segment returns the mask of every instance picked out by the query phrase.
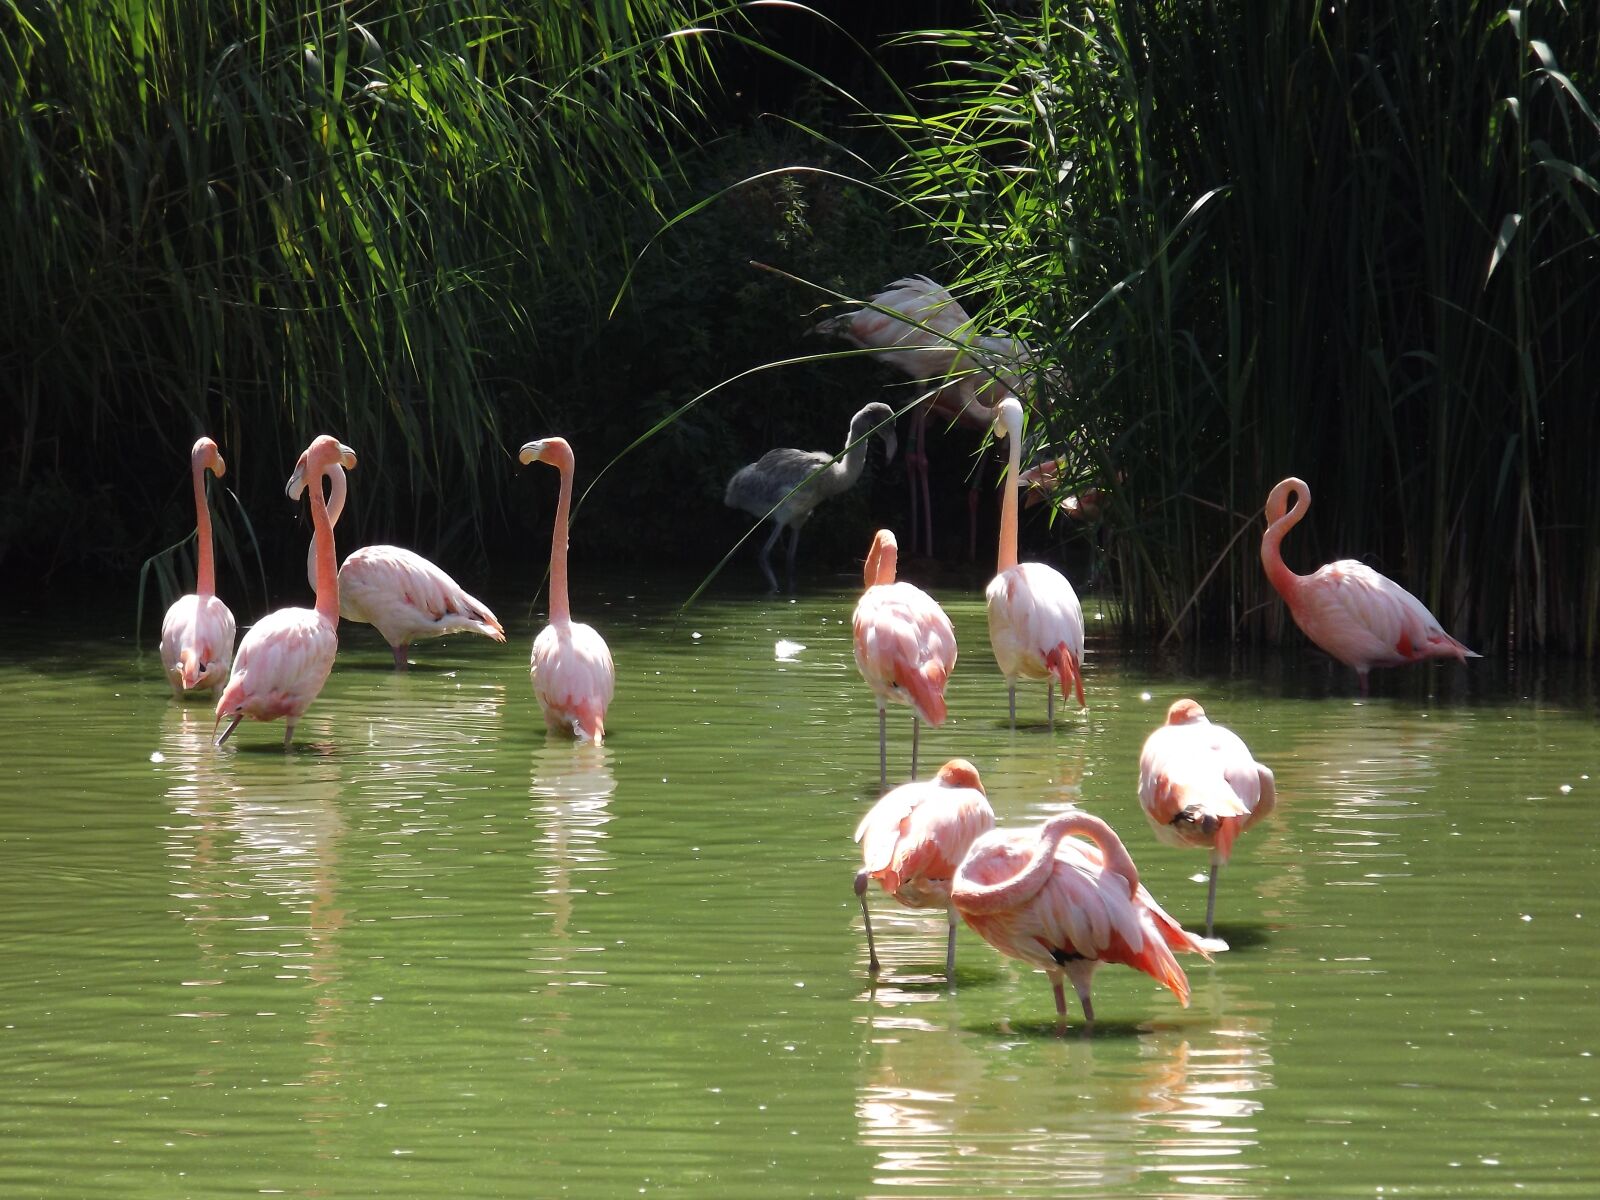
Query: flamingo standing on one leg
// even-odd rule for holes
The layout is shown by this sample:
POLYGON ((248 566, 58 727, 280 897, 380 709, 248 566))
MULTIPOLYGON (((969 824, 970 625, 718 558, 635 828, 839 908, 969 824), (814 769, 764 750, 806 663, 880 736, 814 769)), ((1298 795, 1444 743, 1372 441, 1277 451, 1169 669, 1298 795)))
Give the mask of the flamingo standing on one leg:
POLYGON ((1123 963, 1153 976, 1188 1006, 1189 984, 1172 951, 1191 951, 1208 958, 1227 944, 1190 933, 1173 920, 1140 884, 1136 868, 1117 834, 1100 818, 1075 810, 1048 819, 1037 832, 996 830, 977 839, 958 868, 950 890, 951 902, 970 927, 1000 952, 1043 968, 1052 981, 1058 1016, 1066 1018, 1063 976, 1071 978, 1087 1022, 1095 1020, 1089 985, 1094 971, 1102 963, 1123 963))
POLYGON ((233 613, 215 594, 215 576, 212 528, 205 488, 205 472, 209 469, 220 479, 227 469, 214 439, 201 436, 192 447, 191 464, 196 509, 198 566, 195 592, 175 601, 164 616, 160 648, 164 672, 179 698, 187 691, 222 688, 229 676, 233 658, 236 627, 233 613))
POLYGON ((301 456, 285 489, 291 498, 299 495, 309 477, 317 572, 315 608, 283 608, 266 615, 249 630, 238 648, 233 674, 216 707, 217 723, 226 715, 232 719, 216 744, 224 743, 244 717, 266 721, 285 718, 284 747, 288 749, 297 720, 321 692, 336 657, 339 598, 334 535, 321 484, 322 477, 335 465, 355 466, 355 453, 329 435, 318 436, 301 456))
MULTIPOLYGON (((391 646, 396 669, 405 670, 410 642, 458 631, 478 633, 497 642, 505 642, 504 628, 488 607, 465 591, 443 569, 415 552, 397 546, 378 544, 359 548, 347 556, 338 573, 341 618, 345 621, 372 624, 391 646)), ((336 528, 346 502, 347 482, 342 466, 335 464, 328 472, 330 483, 328 502, 330 521, 336 528)), ((308 554, 308 575, 316 588, 315 545, 308 554)))
POLYGON ((743 510, 761 520, 770 516, 774 523, 772 533, 759 552, 759 564, 772 592, 778 592, 777 581, 770 563, 770 553, 785 528, 791 531, 786 563, 789 588, 794 589, 796 553, 800 531, 820 502, 853 488, 866 467, 867 437, 876 429, 885 446, 886 461, 892 460, 897 448, 892 409, 886 403, 868 403, 852 416, 843 454, 783 448, 769 450, 762 458, 739 469, 730 479, 725 490, 725 505, 743 510))
POLYGON ((530 668, 534 692, 549 729, 569 732, 582 741, 603 744, 605 715, 614 693, 615 672, 609 649, 603 637, 591 626, 571 621, 567 575, 568 529, 575 462, 570 444, 559 436, 524 443, 518 458, 523 465, 542 461, 559 469, 560 485, 551 543, 549 622, 534 640, 530 668))
POLYGON ((1170 845, 1209 848, 1211 856, 1206 918, 1206 937, 1212 936, 1218 867, 1227 864, 1235 838, 1275 808, 1275 782, 1272 770, 1254 760, 1245 742, 1229 729, 1210 723, 1202 707, 1192 699, 1179 699, 1169 707, 1166 723, 1148 735, 1141 753, 1139 787, 1140 804, 1159 840, 1170 845))
POLYGON ((994 816, 975 767, 963 758, 947 761, 932 782, 903 784, 884 795, 859 823, 854 838, 862 846, 863 868, 855 877, 854 889, 861 903, 869 950, 869 968, 875 974, 879 968, 865 895, 869 880, 873 879, 902 905, 912 908, 946 908, 948 915, 946 982, 953 985, 957 918, 950 897, 951 878, 975 839, 994 828, 994 816))
POLYGON ((1047 709, 1053 726, 1053 688, 1059 678, 1064 697, 1074 689, 1081 707, 1084 703, 1081 663, 1084 651, 1084 628, 1080 602, 1070 583, 1056 569, 1041 563, 1019 563, 1017 543, 1019 477, 1021 458, 1022 409, 1019 401, 1010 396, 997 405, 996 432, 1008 439, 1008 474, 1003 495, 997 574, 986 589, 988 622, 994 655, 1008 684, 1011 727, 1015 728, 1017 679, 1048 680, 1047 709))
POLYGON ((1446 633, 1423 603, 1398 584, 1360 562, 1342 559, 1325 565, 1310 575, 1297 575, 1282 561, 1281 544, 1286 533, 1304 517, 1312 501, 1308 486, 1292 476, 1279 482, 1270 492, 1266 507, 1267 526, 1259 552, 1269 582, 1286 602, 1294 620, 1309 639, 1334 658, 1356 670, 1361 694, 1369 694, 1369 669, 1446 657, 1461 660, 1482 657, 1446 633), (1300 502, 1289 508, 1289 497, 1297 494, 1300 502))
POLYGON ((916 779, 920 721, 939 727, 948 715, 943 691, 956 662, 957 646, 952 624, 942 608, 926 592, 909 583, 896 582, 897 544, 894 534, 886 529, 877 532, 866 560, 864 578, 867 586, 853 614, 854 655, 858 668, 876 696, 880 741, 880 788, 886 785, 886 706, 889 701, 910 705, 913 712, 911 779, 916 779))

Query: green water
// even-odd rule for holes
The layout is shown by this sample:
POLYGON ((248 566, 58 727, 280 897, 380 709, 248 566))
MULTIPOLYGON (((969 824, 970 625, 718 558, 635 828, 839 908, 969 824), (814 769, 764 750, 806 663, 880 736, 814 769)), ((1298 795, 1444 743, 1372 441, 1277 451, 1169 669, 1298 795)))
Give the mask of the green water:
MULTIPOLYGON (((535 623, 524 598, 489 597, 511 621, 508 647, 469 638, 420 645, 403 677, 370 629, 345 626, 339 665, 285 755, 279 725, 246 724, 219 752, 208 706, 173 703, 152 650, 136 656, 119 611, 86 638, 61 621, 16 619, 0 633, 0 1195, 8 1197, 703 1196, 1593 1197, 1600 1186, 1599 736, 1590 686, 1491 661, 1378 674, 1370 703, 1312 651, 1209 665, 1118 650, 1090 600, 1089 709, 1044 729, 1042 693, 1020 698, 1027 727, 1010 734, 977 592, 943 594, 962 644, 946 726, 923 737, 925 770, 956 754, 977 763, 1002 823, 1029 823, 1074 800, 1118 827, 1157 898, 1191 926, 1204 915, 1203 858, 1155 844, 1134 797, 1139 746, 1174 697, 1193 694, 1277 772, 1279 810, 1242 840, 1219 885, 1218 929, 1235 947, 1211 966, 1188 958, 1192 1007, 1121 966, 1097 974, 1095 1030, 1057 1036, 1048 982, 961 933, 957 992, 944 988, 942 921, 873 896, 884 974, 871 989, 851 879, 859 863, 850 833, 876 791, 875 715, 849 654, 850 591, 712 600, 677 619, 678 588, 603 591, 580 575, 574 604, 609 639, 620 671, 603 751, 546 738, 525 673, 535 623), (779 638, 805 644, 794 662, 776 660, 779 638)), ((894 714, 890 764, 904 772, 909 720, 894 714)))

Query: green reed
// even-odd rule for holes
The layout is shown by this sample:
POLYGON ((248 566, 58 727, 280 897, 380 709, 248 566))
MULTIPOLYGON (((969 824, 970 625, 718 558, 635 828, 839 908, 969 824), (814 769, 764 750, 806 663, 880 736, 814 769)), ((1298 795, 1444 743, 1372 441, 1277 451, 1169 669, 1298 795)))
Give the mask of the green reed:
MULTIPOLYGON (((281 487, 310 435, 330 430, 358 449, 362 467, 352 489, 351 535, 400 529, 428 544, 470 532, 512 475, 507 447, 540 430, 537 349, 604 312, 594 261, 622 257, 639 212, 657 205, 711 72, 702 39, 668 35, 690 23, 690 6, 669 0, 553 5, 494 0, 438 0, 422 5, 270 3, 266 0, 0 3, 0 350, 14 398, 0 490, 0 547, 39 561, 118 555, 175 542, 188 523, 187 448, 201 430, 218 437, 242 506, 269 529, 294 519, 281 487), (540 305, 568 314, 565 328, 531 318, 540 305)), ((248 536, 228 504, 217 507, 224 552, 248 536)), ((248 553, 232 565, 246 579, 248 553)))
POLYGON ((983 318, 1027 337, 1071 387, 1045 385, 1029 437, 1070 449, 1111 500, 1102 546, 1129 628, 1147 636, 1268 629, 1283 619, 1256 561, 1261 506, 1272 483, 1291 472, 1308 479, 1317 503, 1287 550, 1300 571, 1335 557, 1361 557, 1414 590, 1464 639, 1482 648, 1542 646, 1593 654, 1600 639, 1600 435, 1592 396, 1600 306, 1600 123, 1588 98, 1600 87, 1600 15, 1591 7, 1538 2, 1518 11, 1474 2, 1387 6, 1188 4, 1118 0, 1102 5, 985 10, 971 28, 919 33, 948 59, 948 74, 917 111, 889 117, 915 147, 892 177, 992 301, 983 318))

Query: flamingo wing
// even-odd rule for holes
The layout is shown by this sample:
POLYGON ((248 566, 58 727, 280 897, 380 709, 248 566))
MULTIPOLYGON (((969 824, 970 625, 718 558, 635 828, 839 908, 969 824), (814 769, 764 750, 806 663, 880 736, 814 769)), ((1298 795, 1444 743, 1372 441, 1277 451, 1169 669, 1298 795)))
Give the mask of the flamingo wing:
POLYGON ((1008 678, 1042 679, 1053 673, 1061 678, 1063 690, 1075 685, 1081 705, 1083 700, 1081 678, 1084 633, 1081 605, 1068 580, 1053 568, 1041 563, 1021 563, 998 574, 988 585, 986 597, 991 643, 1002 671, 1008 678))
POLYGON ((245 634, 235 657, 232 677, 218 704, 218 716, 241 712, 262 721, 302 713, 321 691, 332 668, 337 649, 337 636, 333 627, 313 609, 289 608, 276 610, 260 620, 245 634))
POLYGON ((859 670, 878 696, 911 705, 922 719, 936 726, 945 720, 944 686, 956 662, 957 648, 953 627, 941 607, 925 592, 911 584, 899 583, 870 587, 857 604, 853 620, 855 655, 859 670))
POLYGON ((1363 669, 1373 666, 1394 666, 1431 657, 1477 657, 1449 635, 1422 602, 1396 582, 1355 560, 1341 560, 1324 566, 1309 576, 1292 611, 1309 637, 1342 662, 1363 669))
POLYGON ((605 714, 614 695, 615 670, 609 649, 602 636, 590 626, 575 621, 548 624, 535 639, 530 668, 534 690, 548 725, 567 729, 580 738, 600 743, 603 739, 605 714))
POLYGON ((809 512, 821 498, 813 476, 831 463, 833 456, 822 451, 807 451, 790 448, 778 448, 769 451, 757 461, 742 468, 731 477, 725 491, 724 501, 727 506, 740 509, 758 518, 766 517, 770 512, 782 525, 801 512, 809 512))

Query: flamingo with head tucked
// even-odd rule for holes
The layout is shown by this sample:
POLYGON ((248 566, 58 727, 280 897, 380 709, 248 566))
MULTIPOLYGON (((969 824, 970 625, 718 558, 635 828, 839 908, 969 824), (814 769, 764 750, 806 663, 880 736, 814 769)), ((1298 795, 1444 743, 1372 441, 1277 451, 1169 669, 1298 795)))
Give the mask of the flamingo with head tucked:
POLYGON ((1357 560, 1340 560, 1325 565, 1309 575, 1297 575, 1282 561, 1281 544, 1287 532, 1304 518, 1312 498, 1305 482, 1292 476, 1279 482, 1270 492, 1266 507, 1267 527, 1260 546, 1260 557, 1269 582, 1285 601, 1296 623, 1309 639, 1334 658, 1356 670, 1361 694, 1368 694, 1370 668, 1402 665, 1432 658, 1476 659, 1479 655, 1448 634, 1426 606, 1406 589, 1357 560), (1298 496, 1298 503, 1289 508, 1290 496, 1298 496))
POLYGON ((913 714, 911 778, 916 779, 920 721, 942 726, 947 714, 944 689, 957 659, 957 645, 951 621, 936 601, 915 585, 896 581, 897 543, 893 532, 884 528, 876 534, 863 571, 867 587, 853 613, 854 657, 859 670, 876 697, 880 740, 880 787, 886 786, 886 706, 890 701, 911 706, 913 714))
MULTIPOLYGON (((340 611, 342 620, 373 625, 391 647, 396 668, 403 671, 408 666, 407 652, 412 641, 442 636, 454 632, 473 632, 502 643, 506 640, 503 626, 488 607, 465 591, 448 573, 421 555, 396 545, 374 544, 350 552, 338 572, 340 611)), ((336 527, 346 503, 347 482, 342 465, 336 464, 328 470, 330 485, 327 503, 331 525, 336 527)), ((308 554, 308 575, 316 588, 316 552, 314 543, 308 554)))
POLYGON ((1243 740, 1229 729, 1209 722, 1202 707, 1192 699, 1179 699, 1169 707, 1166 723, 1151 733, 1143 745, 1140 762, 1139 795, 1142 808, 1159 840, 1169 845, 1209 848, 1211 861, 1206 914, 1206 936, 1213 935, 1217 872, 1227 862, 1236 837, 1272 811, 1275 805, 1275 779, 1272 771, 1255 760, 1243 740))
POLYGON ((1074 690, 1081 707, 1085 703, 1081 667, 1084 650, 1084 628, 1080 602, 1070 583, 1056 569, 1041 563, 1018 563, 1018 494, 1021 459, 1022 409, 1019 401, 1010 396, 997 405, 996 432, 1008 440, 1008 474, 1003 495, 997 574, 985 590, 991 643, 997 661, 1008 684, 1011 725, 1015 727, 1017 680, 1048 680, 1047 707, 1053 724, 1053 689, 1058 678, 1064 695, 1074 690))
POLYGON ((1043 968, 1052 982, 1058 1017, 1067 1014, 1062 977, 1071 978, 1087 1022, 1095 1020, 1089 987, 1093 973, 1103 963, 1122 963, 1144 972, 1169 988, 1184 1006, 1188 1005, 1190 986, 1172 951, 1200 953, 1205 958, 1227 948, 1225 943, 1191 934, 1171 918, 1140 883, 1137 871, 1121 840, 1104 820, 1073 809, 1047 820, 1038 831, 993 830, 976 840, 959 866, 950 889, 951 902, 970 927, 1002 953, 1043 968))
POLYGON ((994 816, 975 767, 963 758, 946 762, 933 781, 903 784, 884 795, 859 822, 854 838, 862 847, 863 868, 855 877, 854 889, 861 903, 869 951, 869 968, 875 974, 879 968, 865 894, 870 880, 876 879, 884 891, 908 908, 946 908, 948 915, 946 982, 953 984, 957 917, 950 898, 951 877, 976 838, 994 828, 994 816))
POLYGON ((794 589, 796 555, 800 531, 820 503, 853 487, 864 471, 867 455, 867 438, 875 429, 885 446, 886 460, 892 460, 897 448, 893 410, 885 403, 873 402, 856 411, 851 420, 844 449, 838 457, 827 452, 782 448, 770 450, 760 459, 739 469, 729 480, 725 490, 725 504, 774 523, 772 533, 759 552, 759 564, 772 593, 779 589, 770 561, 770 553, 785 528, 791 531, 787 557, 787 578, 790 589, 794 589))
POLYGON ((598 745, 603 743, 605 714, 614 694, 615 671, 609 649, 603 637, 589 625, 571 621, 567 576, 568 528, 575 462, 570 444, 559 436, 524 443, 518 458, 523 465, 541 461, 557 468, 561 478, 551 544, 549 622, 534 640, 530 667, 533 689, 548 727, 598 745))
POLYGON ((318 436, 300 457, 286 487, 286 495, 297 497, 309 479, 315 544, 317 597, 315 608, 282 608, 266 615, 249 630, 239 646, 231 679, 217 702, 217 724, 226 715, 232 719, 216 744, 224 743, 244 717, 265 721, 285 719, 284 747, 289 747, 297 720, 320 693, 330 673, 336 655, 339 599, 334 536, 320 479, 338 464, 354 467, 355 453, 329 435, 318 436))
POLYGON ((186 692, 217 689, 224 686, 229 676, 234 653, 236 622, 229 608, 215 594, 214 552, 211 522, 205 487, 205 472, 209 469, 220 479, 227 469, 215 441, 202 435, 192 447, 191 462, 197 525, 197 575, 195 592, 177 599, 164 616, 160 648, 163 667, 176 695, 181 696, 186 692))

